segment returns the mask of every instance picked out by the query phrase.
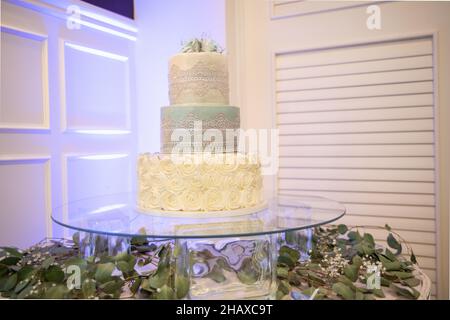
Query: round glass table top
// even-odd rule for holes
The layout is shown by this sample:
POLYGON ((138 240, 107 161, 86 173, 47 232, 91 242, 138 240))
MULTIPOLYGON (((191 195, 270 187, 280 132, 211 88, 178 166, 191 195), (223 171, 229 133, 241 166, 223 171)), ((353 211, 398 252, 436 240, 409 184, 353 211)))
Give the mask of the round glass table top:
POLYGON ((312 196, 281 196, 274 198, 267 202, 267 206, 260 207, 256 212, 245 212, 238 215, 234 213, 218 215, 215 213, 192 216, 183 216, 183 212, 164 214, 164 212, 140 212, 137 208, 135 195, 128 193, 111 195, 101 196, 70 202, 53 210, 52 219, 55 223, 70 229, 84 232, 123 237, 145 236, 149 238, 167 239, 182 238, 206 238, 239 237, 279 233, 304 229, 330 223, 342 217, 345 213, 345 207, 339 203, 322 197, 312 196))

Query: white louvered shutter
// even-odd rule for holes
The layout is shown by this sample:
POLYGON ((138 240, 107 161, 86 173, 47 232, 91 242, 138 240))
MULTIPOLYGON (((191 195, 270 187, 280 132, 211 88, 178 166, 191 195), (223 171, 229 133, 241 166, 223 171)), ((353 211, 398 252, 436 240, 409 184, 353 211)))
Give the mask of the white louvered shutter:
MULTIPOLYGON (((276 55, 276 89, 277 125, 280 130, 280 169, 278 177, 278 192, 283 195, 308 194, 325 196, 342 202, 347 207, 347 215, 340 221, 353 225, 383 226, 388 223, 411 243, 420 265, 433 281, 433 295, 436 281, 435 155, 433 64, 433 45, 431 36, 404 40, 381 42, 318 50, 291 52, 276 55)), ((387 232, 370 229, 378 240, 384 240, 387 232)))

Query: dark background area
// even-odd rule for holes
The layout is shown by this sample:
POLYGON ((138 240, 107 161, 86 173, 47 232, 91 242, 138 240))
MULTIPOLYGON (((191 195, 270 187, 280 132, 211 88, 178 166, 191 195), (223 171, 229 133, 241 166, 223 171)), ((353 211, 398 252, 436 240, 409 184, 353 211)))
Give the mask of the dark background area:
POLYGON ((134 0, 81 0, 83 1, 102 8, 116 13, 123 16, 127 17, 131 19, 134 19, 134 0))

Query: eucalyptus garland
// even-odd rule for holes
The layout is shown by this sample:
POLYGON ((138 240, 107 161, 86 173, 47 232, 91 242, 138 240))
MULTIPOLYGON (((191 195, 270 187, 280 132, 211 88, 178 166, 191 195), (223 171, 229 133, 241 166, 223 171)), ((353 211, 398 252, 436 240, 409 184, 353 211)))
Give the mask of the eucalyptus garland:
POLYGON ((375 245, 374 237, 369 233, 360 233, 357 229, 365 229, 364 226, 349 228, 345 224, 326 228, 317 227, 312 237, 312 243, 307 259, 301 260, 298 251, 291 248, 293 244, 306 250, 307 238, 286 234, 287 246, 281 247, 279 255, 277 273, 279 281, 277 299, 329 299, 370 300, 378 298, 385 298, 386 289, 395 296, 410 299, 418 299, 421 293, 416 289, 422 282, 415 275, 417 260, 411 248, 400 235, 395 232, 387 224, 383 229, 388 232, 387 241, 389 248, 375 245), (374 269, 379 269, 380 283, 380 288, 368 289, 366 284, 374 269), (402 255, 402 242, 406 245, 408 259, 402 255))
MULTIPOLYGON (((24 251, 15 248, 5 247, 0 248, 0 295, 5 298, 22 299, 129 299, 137 298, 152 299, 181 299, 187 296, 189 289, 189 280, 187 274, 175 274, 175 269, 171 259, 178 256, 183 249, 169 241, 150 243, 144 235, 131 239, 131 252, 108 255, 105 237, 98 235, 93 235, 96 239, 79 240, 79 235, 75 233, 73 241, 61 239, 47 239, 24 251), (80 258, 80 251, 84 251, 83 242, 96 241, 97 252, 87 258, 80 258), (70 286, 73 266, 80 270, 80 283, 70 286)), ((416 299, 421 295, 416 288, 421 283, 414 272, 417 261, 410 247, 406 245, 409 260, 402 256, 402 238, 386 225, 388 246, 393 250, 377 246, 372 235, 368 233, 361 234, 356 227, 349 229, 344 225, 315 228, 312 238, 304 236, 297 232, 289 232, 285 234, 285 240, 279 251, 277 271, 278 284, 277 299, 369 299, 384 298, 386 288, 403 298, 416 299), (381 288, 369 289, 365 286, 370 266, 379 266, 381 277, 381 288)), ((252 283, 256 277, 254 268, 244 265, 238 276, 239 282, 252 283)), ((209 277, 219 283, 223 280, 222 266, 218 265, 210 271, 209 277)))

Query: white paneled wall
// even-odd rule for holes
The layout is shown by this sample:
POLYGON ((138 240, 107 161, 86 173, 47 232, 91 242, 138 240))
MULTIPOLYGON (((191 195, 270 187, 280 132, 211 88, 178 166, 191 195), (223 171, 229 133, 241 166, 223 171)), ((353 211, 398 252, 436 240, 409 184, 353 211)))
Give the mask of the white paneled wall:
POLYGON ((361 3, 356 1, 334 1, 312 0, 270 0, 271 18, 274 19, 280 19, 296 17, 307 15, 315 14, 328 11, 337 10, 361 6, 361 3))
POLYGON ((435 145, 434 116, 433 40, 431 36, 306 51, 297 51, 277 54, 275 66, 277 125, 280 130, 280 168, 278 176, 278 189, 280 194, 310 194, 326 196, 342 202, 347 207, 347 214, 341 221, 348 224, 369 226, 378 241, 384 241, 386 233, 374 228, 388 224, 400 232, 411 243, 420 264, 434 283, 436 279, 435 145))
POLYGON ((0 128, 7 129, 35 128, 40 129, 44 129, 49 128, 49 101, 47 47, 47 36, 23 29, 1 26, 1 97, 0 120, 0 128), (28 93, 26 94, 16 95, 18 88, 28 93))
MULTIPOLYGON (((25 0, 17 1, 1 0, 1 95, 0 118, 0 246, 11 245, 25 248, 46 237, 68 235, 61 228, 50 222, 52 209, 62 204, 83 198, 129 191, 133 188, 134 166, 137 142, 134 95, 134 49, 137 31, 133 21, 78 0, 25 0), (68 23, 72 10, 66 10, 70 5, 79 9, 78 24, 68 23)), ((68 218, 69 211, 56 219, 68 218)))
POLYGON ((63 120, 67 130, 130 130, 130 95, 129 58, 125 56, 76 44, 69 41, 61 41, 61 49, 63 57, 63 64, 61 68, 64 72, 63 84, 64 90, 63 120), (87 86, 86 83, 95 84, 87 86))
POLYGON ((52 227, 50 219, 51 211, 51 191, 50 168, 50 159, 45 157, 23 158, 15 157, 12 161, 5 158, 0 158, 0 176, 2 180, 0 183, 1 218, 0 223, 0 246, 5 245, 14 239, 14 245, 24 248, 40 241, 43 237, 52 235, 52 227), (14 181, 14 183, 4 183, 7 181, 14 181), (33 193, 32 198, 30 194, 31 189, 33 193))

